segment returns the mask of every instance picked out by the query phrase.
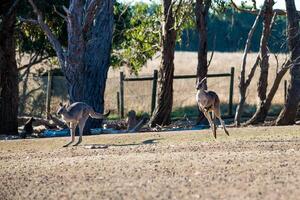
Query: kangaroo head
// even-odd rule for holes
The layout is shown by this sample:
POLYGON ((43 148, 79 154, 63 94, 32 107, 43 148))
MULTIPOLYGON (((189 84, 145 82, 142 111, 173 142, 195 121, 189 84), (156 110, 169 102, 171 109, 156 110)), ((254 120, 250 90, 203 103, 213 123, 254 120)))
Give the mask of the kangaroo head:
POLYGON ((57 115, 59 115, 63 114, 66 110, 66 105, 64 105, 61 103, 60 102, 59 107, 57 111, 57 115))
POLYGON ((196 89, 199 90, 205 88, 203 86, 204 82, 207 78, 206 77, 204 78, 200 81, 199 82, 199 78, 196 84, 196 89))

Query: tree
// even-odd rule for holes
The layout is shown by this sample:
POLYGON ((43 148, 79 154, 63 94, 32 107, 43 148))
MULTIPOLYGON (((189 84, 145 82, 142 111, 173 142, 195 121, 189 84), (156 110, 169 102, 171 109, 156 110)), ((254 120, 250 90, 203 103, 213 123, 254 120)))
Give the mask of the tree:
MULTIPOLYGON (((68 41, 65 49, 61 44, 53 32, 45 22, 42 14, 36 5, 32 0, 28 0, 32 7, 34 12, 37 16, 37 20, 30 20, 31 22, 39 25, 46 35, 55 50, 59 63, 67 80, 68 86, 68 92, 71 103, 76 102, 84 102, 93 107, 98 112, 104 112, 104 95, 108 70, 110 62, 110 56, 113 31, 113 0, 85 0, 87 1, 74 0, 70 1, 69 8, 64 7, 64 10, 67 16, 63 16, 67 23, 68 41)), ((88 120, 86 127, 86 132, 91 128, 99 127, 101 123, 99 120, 88 120)))
MULTIPOLYGON (((199 81, 206 77, 207 77, 208 68, 207 53, 208 49, 207 26, 208 19, 209 9, 211 6, 211 0, 196 0, 195 10, 196 22, 196 28, 198 32, 199 45, 198 48, 198 56, 197 73, 197 77, 199 81)), ((207 87, 206 82, 205 80, 205 87, 207 87)))
POLYGON ((262 9, 261 9, 254 22, 248 34, 248 37, 245 46, 243 57, 242 59, 241 70, 239 78, 239 86, 238 84, 239 90, 239 102, 236 110, 235 117, 234 121, 236 126, 240 126, 241 120, 241 116, 243 112, 244 106, 246 99, 246 93, 247 89, 249 86, 254 75, 256 69, 260 61, 260 57, 258 56, 255 63, 253 65, 247 78, 246 77, 246 72, 247 56, 250 49, 251 44, 253 35, 255 30, 256 30, 259 20, 262 14, 262 9))
POLYGON ((152 58, 160 49, 159 41, 160 37, 160 24, 159 19, 161 10, 159 5, 157 4, 137 3, 132 6, 120 3, 116 3, 114 11, 115 21, 115 27, 113 41, 112 63, 111 63, 113 67, 125 66, 129 68, 131 73, 137 74, 147 61, 152 58))
POLYGON ((149 122, 150 126, 162 125, 166 125, 170 124, 171 120, 170 118, 170 114, 172 110, 173 98, 173 87, 174 65, 174 57, 176 38, 175 21, 172 0, 163 0, 163 8, 162 37, 162 55, 161 62, 159 70, 159 82, 158 86, 159 86, 158 94, 157 105, 149 122))
POLYGON ((17 134, 18 123, 17 119, 18 111, 18 74, 17 65, 15 57, 15 50, 16 46, 14 34, 15 34, 16 12, 16 8, 19 1, 7 1, 2 2, 0 6, 0 70, 0 134, 17 134))
POLYGON ((189 15, 189 3, 181 0, 176 4, 176 1, 170 0, 163 0, 162 7, 162 16, 161 39, 161 60, 158 77, 159 78, 158 85, 158 96, 157 100, 156 107, 150 120, 149 124, 153 127, 157 125, 166 125, 170 124, 171 120, 171 114, 173 102, 173 87, 174 65, 174 58, 176 39, 180 38, 177 33, 181 30, 185 21, 189 15))
POLYGON ((276 125, 287 125, 294 124, 298 106, 300 99, 300 64, 299 60, 300 56, 300 41, 299 14, 296 9, 294 0, 286 0, 287 21, 288 21, 287 29, 288 37, 288 43, 289 49, 291 53, 291 59, 292 65, 290 71, 291 78, 288 90, 287 99, 283 109, 282 110, 276 121, 276 125))

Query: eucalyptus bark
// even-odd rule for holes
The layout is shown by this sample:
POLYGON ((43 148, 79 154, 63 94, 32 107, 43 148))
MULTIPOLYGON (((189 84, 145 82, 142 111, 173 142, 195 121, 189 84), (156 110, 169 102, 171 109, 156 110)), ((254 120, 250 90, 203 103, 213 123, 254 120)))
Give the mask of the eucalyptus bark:
POLYGON ((290 70, 291 79, 289 85, 286 103, 285 103, 284 107, 281 112, 276 121, 276 125, 290 125, 295 123, 295 119, 297 114, 298 107, 300 99, 300 59, 299 61, 300 53, 300 40, 299 15, 297 12, 294 0, 286 0, 287 20, 288 24, 287 29, 288 39, 288 43, 289 49, 291 53, 291 58, 292 66, 290 70))
POLYGON ((268 42, 271 32, 271 25, 273 14, 273 9, 272 9, 274 4, 273 0, 265 0, 265 5, 262 16, 263 16, 263 30, 261 38, 260 47, 260 54, 261 59, 260 66, 260 71, 257 90, 259 99, 260 100, 260 104, 264 102, 266 98, 267 89, 268 83, 269 61, 268 42))
MULTIPOLYGON (((199 43, 198 44, 198 56, 197 73, 197 77, 200 82, 203 78, 207 77, 208 67, 207 54, 208 50, 207 31, 207 26, 208 16, 209 12, 208 12, 211 5, 211 0, 196 0, 195 10, 196 22, 196 27, 198 34, 199 43)), ((207 88, 207 85, 205 80, 205 88, 207 88)))
POLYGON ((176 38, 176 29, 174 28, 175 20, 172 8, 172 0, 163 0, 163 15, 162 38, 162 59, 160 64, 159 73, 158 92, 157 105, 154 111, 149 123, 151 127, 155 127, 157 125, 166 125, 170 124, 171 120, 171 114, 173 102, 173 87, 174 65, 174 58, 176 38))
MULTIPOLYGON (((65 8, 67 22, 68 40, 68 45, 66 49, 63 49, 55 36, 43 20, 42 15, 32 0, 28 0, 37 16, 37 21, 47 36, 57 55, 61 67, 67 80, 70 103, 77 102, 84 102, 93 107, 96 112, 104 113, 104 95, 106 84, 107 74, 110 63, 110 58, 113 29, 113 0, 89 0, 85 1, 81 0, 74 0, 70 1, 69 9, 65 8)), ((90 128, 99 128, 101 125, 101 120, 89 119, 86 124, 84 132, 89 132, 90 128)))
POLYGON ((0 16, 1 16, 0 29, 0 134, 18 134, 18 124, 17 120, 18 110, 18 74, 17 65, 15 57, 15 50, 16 48, 14 35, 15 31, 16 14, 15 5, 12 5, 12 1, 6 1, 1 3, 0 16))

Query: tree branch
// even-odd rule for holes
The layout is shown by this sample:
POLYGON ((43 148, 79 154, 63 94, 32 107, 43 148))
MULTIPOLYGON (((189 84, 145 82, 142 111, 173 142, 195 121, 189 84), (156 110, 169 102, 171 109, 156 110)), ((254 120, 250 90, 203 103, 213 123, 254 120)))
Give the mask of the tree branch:
POLYGON ((34 25, 39 25, 38 21, 34 19, 27 19, 20 17, 18 18, 20 22, 28 23, 34 25))
POLYGON ((6 17, 10 15, 11 15, 11 14, 16 7, 20 0, 15 0, 13 4, 9 9, 7 13, 5 15, 6 17))
POLYGON ((248 52, 249 52, 252 41, 252 38, 258 24, 260 18, 263 12, 262 13, 262 9, 261 9, 254 22, 248 34, 248 36, 245 47, 244 51, 243 58, 241 66, 240 79, 240 85, 241 85, 245 84, 245 71, 247 59, 248 52))
POLYGON ((62 47, 60 43, 53 33, 52 32, 48 25, 44 23, 43 17, 41 13, 38 9, 36 5, 34 4, 33 0, 28 0, 32 7, 34 12, 37 16, 37 19, 38 23, 48 38, 53 47, 56 52, 58 59, 62 68, 64 68, 64 60, 65 62, 64 52, 62 47))
MULTIPOLYGON (((243 12, 244 12, 257 15, 259 13, 259 9, 252 10, 244 9, 236 5, 236 3, 232 0, 230 0, 230 2, 233 8, 238 11, 243 12)), ((287 14, 285 10, 279 9, 273 9, 273 12, 277 14, 275 15, 283 16, 287 14)), ((297 11, 298 15, 300 14, 300 11, 297 11)))
POLYGON ((257 66, 259 65, 260 61, 261 60, 259 55, 258 54, 256 61, 251 69, 249 74, 246 80, 245 81, 245 86, 247 87, 249 86, 252 79, 256 70, 257 66))
POLYGON ((61 17, 65 20, 64 21, 68 22, 66 21, 68 21, 66 16, 59 12, 56 8, 57 7, 53 5, 53 6, 55 13, 56 13, 61 17))
POLYGON ((85 19, 84 18, 83 32, 85 32, 86 33, 89 29, 93 21, 94 17, 99 9, 100 4, 100 0, 92 0, 88 6, 86 10, 85 19))
POLYGON ((27 68, 31 67, 49 58, 53 56, 46 56, 44 57, 40 57, 40 59, 35 59, 34 61, 22 66, 23 67, 19 67, 18 70, 19 71, 20 71, 27 68))
POLYGON ((213 49, 211 53, 210 58, 207 65, 207 67, 208 69, 210 65, 214 55, 216 43, 216 35, 215 35, 213 43, 213 49))

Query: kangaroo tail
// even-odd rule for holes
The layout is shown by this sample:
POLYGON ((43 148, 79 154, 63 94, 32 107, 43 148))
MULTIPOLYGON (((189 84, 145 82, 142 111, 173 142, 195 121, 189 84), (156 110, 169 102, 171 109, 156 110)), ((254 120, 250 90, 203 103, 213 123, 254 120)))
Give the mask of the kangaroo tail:
POLYGON ((98 113, 93 110, 92 111, 91 110, 89 114, 90 116, 91 117, 97 119, 103 119, 106 118, 110 113, 110 109, 108 112, 104 114, 102 114, 98 113))

